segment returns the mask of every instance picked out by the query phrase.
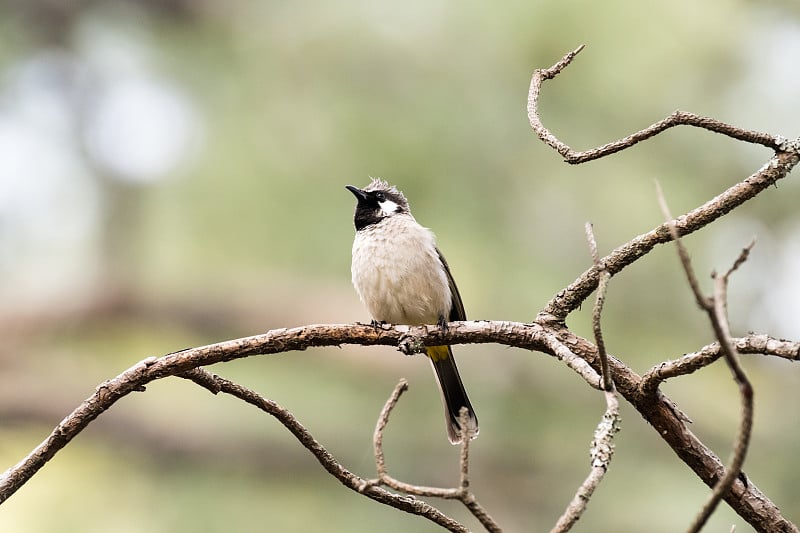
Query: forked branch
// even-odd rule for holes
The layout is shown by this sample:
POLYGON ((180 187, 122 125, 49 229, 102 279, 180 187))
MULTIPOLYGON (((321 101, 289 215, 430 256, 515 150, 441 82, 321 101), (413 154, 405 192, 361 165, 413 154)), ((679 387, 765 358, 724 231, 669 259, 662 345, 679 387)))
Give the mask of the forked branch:
MULTIPOLYGON (((472 435, 468 432, 463 437, 460 448, 459 464, 460 468, 459 485, 455 488, 443 488, 423 486, 404 482, 393 477, 388 474, 383 447, 383 435, 391 413, 403 392, 408 389, 408 384, 405 380, 401 380, 384 406, 379 416, 373 438, 374 455, 376 460, 376 470, 378 477, 365 483, 364 487, 383 485, 395 490, 414 496, 458 500, 477 518, 487 531, 494 533, 500 533, 502 530, 495 520, 485 510, 469 487, 469 452, 472 435)), ((465 407, 461 409, 460 416, 461 427, 469 428, 467 421, 468 413, 465 407)))
MULTIPOLYGON (((565 326, 565 318, 580 306, 596 288, 602 294, 608 276, 613 276, 652 250, 655 246, 701 229, 788 175, 800 159, 800 139, 788 140, 782 137, 742 129, 710 118, 677 111, 664 119, 626 137, 586 151, 576 151, 557 138, 543 124, 539 115, 538 106, 542 85, 562 72, 582 49, 582 45, 549 68, 536 70, 532 77, 528 99, 528 114, 531 127, 541 140, 561 154, 568 163, 578 164, 616 153, 677 125, 689 125, 726 135, 737 140, 763 145, 775 151, 774 156, 759 170, 706 203, 676 219, 669 216, 667 222, 617 248, 578 277, 574 282, 554 296, 537 316, 536 323, 562 328, 562 341, 572 336, 565 326)), ((623 364, 615 360, 612 370, 622 393, 651 423, 679 456, 706 482, 717 487, 699 519, 699 528, 722 496, 749 522, 766 531, 797 531, 796 527, 778 515, 776 507, 767 522, 758 510, 760 496, 747 505, 740 507, 743 502, 738 496, 753 486, 748 483, 734 484, 747 448, 752 418, 752 390, 736 359, 725 317, 713 324, 720 348, 739 383, 743 405, 743 413, 736 449, 727 475, 717 484, 718 459, 708 450, 698 454, 696 447, 700 443, 684 425, 686 418, 674 404, 661 395, 657 387, 664 374, 652 373, 644 381, 623 364), (677 425, 671 420, 673 416, 681 422, 677 425)), ((707 300, 713 304, 710 313, 720 318, 725 316, 724 294, 727 282, 727 274, 717 281, 717 299, 707 300)), ((574 352, 592 362, 592 366, 604 373, 605 361, 594 357, 590 347, 581 349, 583 343, 568 343, 574 352)), ((691 365, 675 366, 664 370, 686 371, 691 365)), ((698 293, 695 283, 692 288, 698 293)))
MULTIPOLYGON (((708 225, 766 189, 777 181, 787 176, 800 159, 800 139, 788 140, 784 137, 746 130, 709 118, 682 111, 677 111, 659 122, 626 137, 586 151, 576 151, 557 138, 544 125, 539 115, 539 101, 543 82, 554 78, 564 70, 584 47, 582 46, 568 54, 551 67, 534 71, 529 91, 527 108, 530 125, 538 137, 564 157, 567 162, 577 164, 607 156, 628 148, 641 141, 655 136, 669 128, 680 125, 694 126, 725 135, 737 140, 763 145, 774 150, 775 154, 763 167, 744 180, 735 184, 718 196, 671 222, 680 236, 690 234, 708 225)), ((537 316, 537 322, 563 324, 567 315, 577 309, 595 289, 599 281, 599 269, 594 265, 553 298, 537 316)), ((657 245, 672 240, 668 223, 664 223, 644 234, 632 239, 601 259, 601 263, 611 276, 616 274, 652 250, 657 245)))

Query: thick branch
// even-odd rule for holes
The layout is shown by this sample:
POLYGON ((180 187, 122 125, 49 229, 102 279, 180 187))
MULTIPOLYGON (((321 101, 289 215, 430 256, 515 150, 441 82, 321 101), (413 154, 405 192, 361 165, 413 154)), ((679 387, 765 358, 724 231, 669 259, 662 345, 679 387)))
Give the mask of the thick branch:
MULTIPOLYGON (((119 376, 100 385, 97 391, 56 427, 51 435, 18 464, 0 475, 0 503, 6 500, 40 469, 51 458, 94 419, 127 394, 142 390, 145 385, 153 380, 172 375, 183 375, 194 368, 257 354, 272 354, 318 346, 333 346, 347 343, 369 345, 398 345, 413 335, 426 344, 495 343, 543 352, 562 359, 568 356, 582 362, 592 374, 595 388, 602 388, 595 344, 571 333, 568 329, 510 322, 451 322, 445 331, 436 325, 414 327, 400 326, 375 328, 370 325, 316 325, 271 331, 264 334, 185 350, 140 362, 119 376)), ((659 392, 645 394, 640 391, 641 377, 610 355, 608 361, 616 388, 643 416, 686 464, 705 482, 712 486, 722 471, 722 464, 708 448, 694 436, 673 408, 673 403, 659 392)), ((779 509, 749 481, 745 484, 739 479, 724 498, 739 515, 762 531, 797 531, 793 524, 782 516, 779 509)), ((776 347, 762 336, 753 336, 748 343, 753 348, 763 345, 782 353, 792 349, 785 346, 776 347)))
MULTIPOLYGON (((267 355, 319 346, 333 346, 347 343, 369 345, 399 345, 409 337, 410 328, 406 326, 389 327, 376 329, 370 325, 312 325, 303 327, 273 330, 267 333, 179 351, 157 358, 149 358, 135 365, 118 376, 99 385, 94 393, 69 415, 61 421, 48 437, 20 462, 0 475, 0 504, 8 498, 90 423, 119 400, 132 392, 143 391, 145 386, 152 381, 169 376, 182 376, 196 368, 259 354, 267 355)), ((462 338, 460 342, 497 342, 528 349, 546 351, 547 342, 543 339, 544 329, 539 326, 508 322, 467 322, 452 324, 445 334, 438 326, 424 326, 413 328, 414 335, 427 344, 443 344, 442 339, 458 333, 462 338)))

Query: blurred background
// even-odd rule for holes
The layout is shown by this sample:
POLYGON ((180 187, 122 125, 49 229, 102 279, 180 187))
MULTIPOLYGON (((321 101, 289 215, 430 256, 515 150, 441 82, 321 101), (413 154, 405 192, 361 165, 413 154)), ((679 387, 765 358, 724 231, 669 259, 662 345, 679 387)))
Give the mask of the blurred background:
MULTIPOLYGON (((4 0, 0 10, 0 471, 18 462, 100 383, 147 357, 285 326, 369 320, 349 282, 354 199, 343 185, 367 185, 370 175, 385 178, 405 192, 419 221, 435 230, 457 280, 470 318, 530 321, 546 302, 591 264, 582 224, 592 221, 602 254, 661 222, 653 180, 660 180, 674 214, 694 208, 761 167, 770 151, 692 129, 676 129, 613 157, 576 167, 566 165, 529 130, 525 108, 530 75, 584 42, 588 47, 562 76, 544 87, 542 117, 555 134, 577 149, 590 148, 638 130, 679 108, 787 137, 800 136, 800 9, 794 0, 631 3, 512 2, 506 5, 438 1, 321 3, 188 0, 44 1, 4 0)), ((171 378, 124 399, 96 421, 1 508, 0 529, 5 532, 119 532, 434 531, 433 525, 346 491, 277 423, 248 406, 171 378)), ((485 345, 457 347, 459 365, 482 425, 472 453, 473 488, 490 513, 511 532, 550 528, 587 473, 589 441, 604 409, 603 397, 557 361, 538 353, 485 345)), ((412 384, 394 414, 384 442, 391 474, 412 483, 452 486, 457 482, 457 451, 447 443, 438 394, 427 361, 387 349, 348 346, 242 360, 210 368, 288 407, 345 466, 368 478, 374 474, 371 437, 377 413, 400 376, 412 384)), ((700 276, 726 268, 753 236, 758 241, 750 260, 732 277, 730 312, 734 335, 753 331, 800 339, 800 220, 796 174, 686 241, 700 276)), ((682 531, 709 492, 635 412, 625 405, 615 461, 576 531, 682 531)), ((706 319, 696 308, 671 247, 661 247, 612 280, 604 320, 608 348, 638 372, 713 341, 706 319)), ((788 362, 750 356, 743 361, 756 386, 755 429, 745 471, 791 520, 800 521, 800 421, 795 406, 800 399, 800 371, 788 362)), ((721 363, 663 387, 694 420, 693 431, 726 459, 739 416, 736 387, 721 363)), ((751 530, 722 504, 708 531, 751 530)), ((432 502, 473 528, 479 526, 456 504, 432 502)), ((586 307, 568 321, 578 333, 590 336, 586 307)))

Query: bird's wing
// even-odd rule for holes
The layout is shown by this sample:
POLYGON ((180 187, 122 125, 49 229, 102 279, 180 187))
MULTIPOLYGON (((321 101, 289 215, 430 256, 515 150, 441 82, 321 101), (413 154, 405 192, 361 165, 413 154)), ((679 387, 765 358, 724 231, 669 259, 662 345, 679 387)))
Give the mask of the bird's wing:
POLYGON ((462 321, 466 320, 466 316, 463 304, 458 289, 451 273, 447 262, 439 249, 437 247, 436 251, 447 276, 448 281, 451 292, 452 303, 449 318, 448 316, 449 321, 462 321))

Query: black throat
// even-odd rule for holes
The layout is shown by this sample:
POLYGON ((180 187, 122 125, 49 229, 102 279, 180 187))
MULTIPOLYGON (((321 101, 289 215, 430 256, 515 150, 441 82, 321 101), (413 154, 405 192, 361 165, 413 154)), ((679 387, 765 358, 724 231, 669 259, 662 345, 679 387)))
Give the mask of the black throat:
POLYGON ((381 212, 378 206, 363 205, 360 201, 356 208, 354 216, 354 221, 355 229, 359 231, 369 226, 379 223, 385 217, 381 212))
POLYGON ((391 191, 385 191, 381 190, 373 191, 364 191, 348 186, 348 189, 356 195, 357 201, 354 217, 354 224, 357 231, 379 223, 384 219, 395 214, 408 213, 408 207, 407 203, 403 197, 391 191), (395 211, 391 214, 384 212, 381 207, 381 202, 389 200, 397 205, 395 211))

